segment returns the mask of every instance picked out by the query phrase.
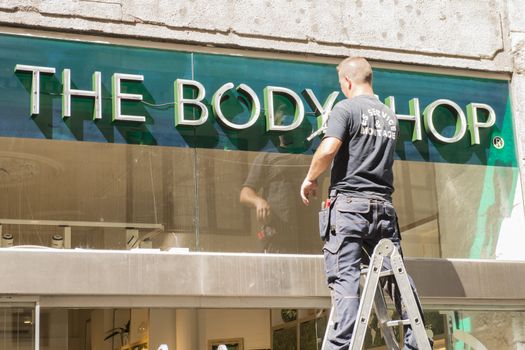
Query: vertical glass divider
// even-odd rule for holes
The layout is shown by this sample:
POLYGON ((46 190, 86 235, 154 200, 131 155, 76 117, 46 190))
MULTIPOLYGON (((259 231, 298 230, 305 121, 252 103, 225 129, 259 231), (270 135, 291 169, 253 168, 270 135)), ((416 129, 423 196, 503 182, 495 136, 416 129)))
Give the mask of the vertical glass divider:
POLYGON ((35 350, 40 350, 39 344, 40 336, 40 306, 39 301, 36 301, 35 306, 35 344, 35 350))
MULTIPOLYGON (((195 228, 195 251, 201 251, 200 240, 200 213, 199 190, 199 178, 197 147, 195 146, 193 147, 194 157, 194 161, 195 189, 195 216, 194 220, 195 228)), ((192 51, 191 56, 191 79, 195 81, 194 60, 194 54, 192 51)), ((194 129, 194 137, 196 137, 196 129, 194 129)), ((195 108, 193 111, 195 115, 195 108)))

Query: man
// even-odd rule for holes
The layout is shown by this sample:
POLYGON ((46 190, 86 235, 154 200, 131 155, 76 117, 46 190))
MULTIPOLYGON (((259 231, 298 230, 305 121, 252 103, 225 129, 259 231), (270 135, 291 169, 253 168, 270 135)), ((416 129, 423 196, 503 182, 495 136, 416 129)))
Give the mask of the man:
MULTIPOLYGON (((400 234, 394 209, 391 203, 391 196, 393 192, 393 166, 395 145, 398 133, 398 127, 396 115, 375 97, 372 86, 372 68, 365 58, 354 57, 343 60, 337 68, 341 90, 347 99, 336 104, 330 114, 324 138, 314 155, 307 175, 302 184, 300 192, 304 204, 309 205, 311 196, 315 194, 318 187, 317 178, 332 164, 329 209, 324 211, 320 215, 321 236, 324 241, 324 253, 327 282, 331 290, 335 311, 334 325, 328 335, 328 349, 348 349, 354 326, 359 305, 359 290, 360 264, 368 262, 375 246, 381 238, 389 238, 400 251, 400 234)), ((416 341, 409 326, 405 328, 405 349, 417 349, 416 341)), ((398 312, 406 316, 402 309, 398 292, 396 288, 388 292, 395 294, 394 299, 398 312)), ((390 266, 387 260, 385 268, 390 266)), ((413 286, 417 301, 417 295, 413 286)))

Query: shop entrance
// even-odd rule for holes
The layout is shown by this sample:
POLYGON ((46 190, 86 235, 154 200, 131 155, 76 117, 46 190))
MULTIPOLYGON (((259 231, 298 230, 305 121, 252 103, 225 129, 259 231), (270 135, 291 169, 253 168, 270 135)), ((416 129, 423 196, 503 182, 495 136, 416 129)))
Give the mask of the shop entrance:
POLYGON ((16 349, 17 350, 38 350, 40 347, 39 341, 40 337, 39 331, 40 317, 40 307, 38 301, 25 300, 14 298, 3 298, 0 302, 0 335, 0 350, 16 349))

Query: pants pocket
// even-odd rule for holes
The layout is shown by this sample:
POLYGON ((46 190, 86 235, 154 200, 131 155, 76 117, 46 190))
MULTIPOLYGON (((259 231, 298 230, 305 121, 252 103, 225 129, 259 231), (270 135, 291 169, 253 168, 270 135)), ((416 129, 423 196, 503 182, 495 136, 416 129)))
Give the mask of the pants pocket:
POLYGON ((321 240, 325 240, 327 236, 330 229, 330 208, 323 208, 319 213, 319 231, 321 240))
POLYGON ((341 197, 336 203, 336 232, 347 236, 362 237, 369 234, 370 229, 371 209, 370 200, 361 198, 341 197))
POLYGON ((345 239, 345 237, 341 235, 330 235, 323 248, 323 252, 325 261, 325 271, 328 284, 330 284, 339 277, 339 255, 340 251, 345 239))
POLYGON ((394 241, 398 239, 400 234, 399 229, 397 217, 394 207, 389 203, 384 203, 384 212, 385 214, 381 216, 380 225, 382 238, 387 238, 394 241))

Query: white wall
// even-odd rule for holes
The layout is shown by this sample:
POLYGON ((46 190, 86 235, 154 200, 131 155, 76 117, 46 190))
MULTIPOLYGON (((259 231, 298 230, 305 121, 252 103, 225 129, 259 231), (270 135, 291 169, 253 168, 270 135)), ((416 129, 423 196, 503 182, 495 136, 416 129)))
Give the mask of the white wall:
POLYGON ((91 314, 91 342, 93 350, 112 350, 112 341, 104 341, 105 336, 107 335, 107 331, 113 328, 113 315, 112 310, 107 310, 102 309, 98 310, 93 310, 91 314))
MULTIPOLYGON (((216 339, 244 338, 244 349, 270 349, 270 333, 271 327, 270 310, 266 309, 261 310, 257 309, 202 309, 198 311, 199 333, 199 350, 208 350, 208 341, 216 339)), ((176 350, 185 350, 183 347, 176 350)))
POLYGON ((513 73, 511 83, 512 104, 515 126, 515 134, 517 138, 517 154, 519 158, 520 169, 522 174, 522 189, 525 190, 525 7, 522 0, 508 0, 509 28, 510 49, 513 59, 513 73))
POLYGON ((198 345, 198 315, 196 309, 176 309, 176 350, 197 349, 198 345))
POLYGON ((149 314, 150 310, 145 308, 140 309, 131 309, 131 318, 130 327, 129 342, 133 343, 141 341, 146 338, 149 334, 149 314))

